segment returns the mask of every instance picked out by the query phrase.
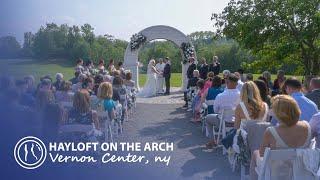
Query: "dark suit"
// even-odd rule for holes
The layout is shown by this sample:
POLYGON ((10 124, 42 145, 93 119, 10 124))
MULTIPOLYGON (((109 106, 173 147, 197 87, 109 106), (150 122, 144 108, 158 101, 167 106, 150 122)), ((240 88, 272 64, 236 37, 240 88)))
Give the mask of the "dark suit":
POLYGON ((163 75, 164 79, 165 77, 165 82, 166 90, 165 94, 169 94, 170 92, 170 86, 171 70, 171 65, 167 63, 164 68, 163 75))
POLYGON ((319 110, 320 108, 320 89, 315 89, 317 90, 314 90, 311 92, 305 95, 306 97, 315 103, 318 107, 319 110))
POLYGON ((220 63, 216 63, 215 67, 213 64, 210 64, 209 67, 209 72, 213 72, 215 74, 213 75, 218 75, 220 72, 220 63))
POLYGON ((194 63, 190 65, 189 66, 187 70, 187 78, 190 79, 193 77, 193 71, 196 70, 196 66, 194 63))
POLYGON ((200 77, 202 79, 207 79, 208 69, 209 71, 209 66, 206 64, 201 64, 198 69, 199 69, 200 77))

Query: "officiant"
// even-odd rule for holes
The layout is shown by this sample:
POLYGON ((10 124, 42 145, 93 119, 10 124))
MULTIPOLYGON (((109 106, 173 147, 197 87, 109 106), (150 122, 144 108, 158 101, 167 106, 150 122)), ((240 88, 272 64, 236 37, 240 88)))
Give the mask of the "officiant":
POLYGON ((158 62, 155 67, 157 70, 157 71, 161 72, 161 74, 157 74, 157 93, 160 94, 164 93, 164 80, 163 73, 165 65, 165 63, 163 63, 163 59, 161 58, 159 58, 158 62))

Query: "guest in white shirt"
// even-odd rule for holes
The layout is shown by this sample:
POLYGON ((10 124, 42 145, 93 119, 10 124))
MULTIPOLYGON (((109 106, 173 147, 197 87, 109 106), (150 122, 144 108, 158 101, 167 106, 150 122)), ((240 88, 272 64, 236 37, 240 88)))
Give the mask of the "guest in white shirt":
MULTIPOLYGON (((219 119, 218 114, 221 114, 222 110, 225 108, 231 109, 229 108, 235 109, 236 107, 240 102, 240 91, 235 87, 237 87, 239 78, 235 75, 231 73, 226 79, 226 84, 227 88, 225 89, 223 93, 219 94, 216 98, 214 102, 214 114, 211 114, 207 115, 206 125, 207 131, 209 134, 209 138, 212 138, 206 145, 208 148, 212 148, 214 146, 219 142, 214 142, 213 135, 213 124, 215 127, 219 127, 220 121, 220 117, 219 119)), ((233 117, 228 117, 225 119, 227 123, 232 123, 233 125, 234 114, 233 117)))
POLYGON ((237 87, 236 87, 240 92, 242 88, 244 83, 241 81, 241 76, 239 72, 236 72, 234 73, 238 78, 239 79, 237 83, 238 83, 237 87))
POLYGON ((309 123, 311 128, 312 136, 315 137, 316 141, 316 147, 320 149, 320 112, 319 112, 314 115, 313 116, 311 119, 309 123))
MULTIPOLYGON (((162 74, 157 74, 157 93, 164 93, 164 78, 162 74)), ((157 71, 161 72, 162 73, 163 73, 165 65, 165 63, 163 63, 163 59, 161 58, 159 58, 159 60, 155 67, 156 67, 157 71)))

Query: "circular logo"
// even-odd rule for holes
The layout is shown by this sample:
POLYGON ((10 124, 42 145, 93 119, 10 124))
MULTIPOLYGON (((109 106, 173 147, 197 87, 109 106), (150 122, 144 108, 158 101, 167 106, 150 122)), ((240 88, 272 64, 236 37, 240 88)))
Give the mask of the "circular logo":
POLYGON ((43 164, 45 160, 47 155, 47 151, 45 145, 39 138, 31 136, 27 136, 18 141, 14 149, 14 156, 17 163, 22 167, 26 169, 35 169, 42 165, 43 164))

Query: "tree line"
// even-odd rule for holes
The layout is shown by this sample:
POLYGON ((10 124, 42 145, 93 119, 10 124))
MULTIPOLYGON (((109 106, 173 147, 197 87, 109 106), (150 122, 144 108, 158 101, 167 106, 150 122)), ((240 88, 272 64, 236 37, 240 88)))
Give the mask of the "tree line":
MULTIPOLYGON (((113 36, 108 34, 104 35, 95 35, 93 27, 89 24, 85 24, 81 26, 70 26, 66 24, 58 25, 54 23, 50 23, 40 27, 36 33, 28 32, 24 33, 24 42, 22 46, 17 42, 16 37, 8 36, 0 38, 0 58, 31 58, 45 61, 52 58, 60 58, 73 63, 79 58, 86 60, 90 60, 97 62, 101 59, 107 60, 114 59, 116 62, 123 61, 125 50, 129 42, 123 40, 117 39, 113 36)), ((266 70, 270 70, 274 74, 278 68, 282 68, 289 74, 297 73, 297 65, 293 63, 289 65, 277 66, 270 67, 267 69, 263 66, 256 66, 260 61, 259 57, 250 50, 243 48, 240 43, 232 39, 228 39, 224 37, 216 38, 216 33, 209 31, 199 31, 188 35, 194 46, 196 51, 198 60, 205 58, 210 65, 213 56, 218 56, 221 63, 222 69, 227 69, 235 71, 241 68, 248 72, 255 73, 260 73, 266 70)), ((139 59, 143 64, 147 64, 150 58, 161 58, 170 57, 172 65, 172 72, 181 72, 181 68, 182 56, 180 48, 170 41, 153 41, 145 44, 139 53, 139 59)))

